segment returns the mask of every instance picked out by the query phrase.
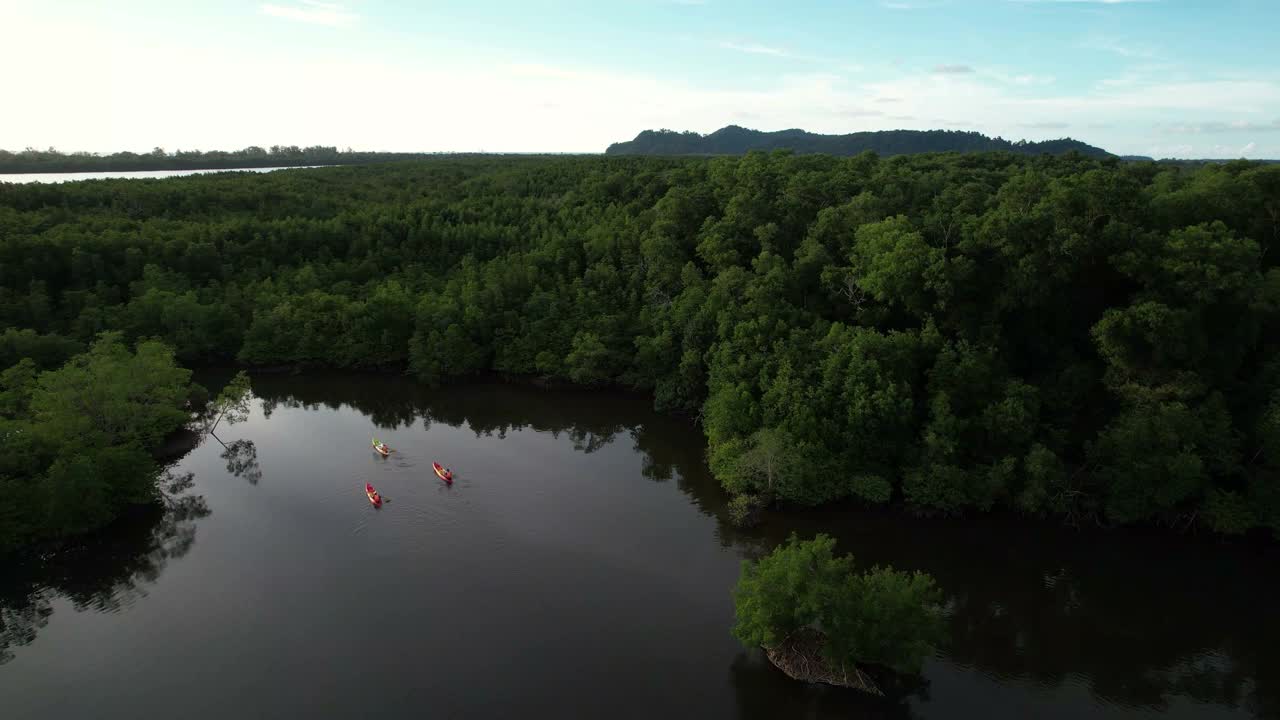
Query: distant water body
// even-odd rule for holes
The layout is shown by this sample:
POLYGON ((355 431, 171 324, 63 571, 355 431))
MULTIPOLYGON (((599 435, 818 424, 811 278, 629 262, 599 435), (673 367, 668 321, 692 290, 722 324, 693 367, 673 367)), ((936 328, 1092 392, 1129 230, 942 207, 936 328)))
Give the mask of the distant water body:
POLYGON ((325 166, 289 166, 291 167, 235 168, 127 171, 44 173, 0 174, 0 183, 55 183, 88 180, 120 178, 164 178, 198 174, 225 172, 269 172, 279 170, 325 166))

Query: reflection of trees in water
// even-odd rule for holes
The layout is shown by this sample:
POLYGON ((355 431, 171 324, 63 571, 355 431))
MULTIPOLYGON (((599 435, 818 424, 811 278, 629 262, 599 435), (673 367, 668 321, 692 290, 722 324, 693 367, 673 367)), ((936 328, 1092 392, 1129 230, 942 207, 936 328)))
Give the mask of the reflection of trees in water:
POLYGON ((242 477, 252 485, 257 485, 261 479, 262 475, 258 459, 257 447, 253 441, 240 439, 226 445, 220 456, 225 462, 227 472, 236 477, 242 477))
POLYGON ((568 435, 575 450, 585 453, 592 453, 613 442, 622 429, 621 425, 616 425, 603 430, 599 429, 570 428, 568 435))
MULTIPOLYGON (((1122 532, 1092 534, 1033 524, 1012 524, 993 515, 965 521, 922 521, 895 510, 830 509, 800 513, 772 512, 761 529, 744 531, 725 522, 725 496, 707 472, 700 433, 690 422, 653 413, 644 398, 607 392, 549 391, 515 385, 470 385, 432 390, 395 377, 262 377, 253 387, 266 406, 353 408, 388 428, 438 422, 500 437, 519 428, 567 435, 576 449, 591 453, 627 432, 642 460, 646 479, 675 482, 702 513, 717 518, 717 541, 746 557, 761 557, 794 530, 805 538, 822 531, 835 535, 863 566, 882 564, 931 572, 949 597, 951 638, 943 654, 950 663, 1002 679, 1046 686, 1083 683, 1099 703, 1161 709, 1175 696, 1251 711, 1260 718, 1280 718, 1280 652, 1268 639, 1280 636, 1280 613, 1271 613, 1267 601, 1280 591, 1275 551, 1259 558, 1238 547, 1221 547, 1163 535, 1146 539, 1122 532)), ((768 699, 778 693, 800 693, 815 717, 905 717, 904 708, 850 708, 841 695, 799 690, 767 664, 758 668, 748 653, 732 669, 746 717, 776 717, 750 709, 783 707, 768 699)))
POLYGON ((1279 588, 1277 576, 1266 568, 1276 562, 1243 549, 1164 535, 1147 537, 1121 532, 1082 532, 1012 523, 993 516, 980 521, 924 522, 893 514, 851 510, 788 514, 768 522, 762 532, 775 542, 792 529, 807 537, 818 531, 834 532, 862 566, 885 564, 930 572, 948 595, 950 638, 942 653, 950 663, 1002 680, 1050 688, 1066 685, 1083 686, 1098 704, 1163 711, 1175 696, 1253 712, 1257 717, 1280 718, 1280 658, 1269 637, 1280 637, 1280 624, 1268 604, 1279 588))
POLYGON ((11 592, 11 588, 5 587, 0 592, 0 665, 8 662, 15 657, 13 648, 28 645, 34 641, 38 631, 47 625, 49 617, 53 612, 49 593, 45 592, 17 593, 11 592))
POLYGON ((15 559, 0 571, 0 665, 14 658, 14 649, 31 643, 51 619, 53 600, 66 597, 78 611, 118 612, 146 594, 146 586, 156 581, 170 560, 184 556, 195 543, 196 521, 211 513, 202 496, 176 495, 190 488, 192 481, 190 473, 181 476, 167 475, 160 484, 165 495, 161 504, 138 509, 106 529, 79 542, 38 557, 15 559))

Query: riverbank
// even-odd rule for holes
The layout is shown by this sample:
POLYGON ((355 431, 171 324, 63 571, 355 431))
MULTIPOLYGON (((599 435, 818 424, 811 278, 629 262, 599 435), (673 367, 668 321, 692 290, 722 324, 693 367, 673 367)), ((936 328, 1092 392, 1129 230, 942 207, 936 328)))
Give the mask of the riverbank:
MULTIPOLYGON (((1072 522, 1049 516, 1028 515, 998 504, 987 511, 962 514, 919 513, 898 497, 889 503, 875 504, 851 498, 832 501, 816 506, 803 506, 782 502, 760 509, 758 523, 767 523, 770 516, 811 514, 827 516, 847 514, 905 518, 946 527, 996 526, 1011 531, 1032 531, 1044 527, 1067 529, 1081 534, 1139 539, 1177 537, 1199 543, 1217 544, 1261 550, 1280 550, 1280 542, 1267 530, 1260 528, 1238 535, 1225 535, 1211 532, 1194 524, 1177 527, 1155 524, 1108 525, 1100 522, 1072 522)), ((318 365, 296 363, 258 366, 242 363, 195 366, 200 373, 216 373, 217 377, 228 379, 238 370, 244 370, 254 376, 331 376, 396 378, 428 388, 457 387, 489 383, 499 383, 545 390, 584 393, 603 391, 628 394, 644 398, 651 407, 655 404, 652 391, 618 382, 583 384, 565 378, 542 374, 517 374, 489 370, 451 378, 434 385, 422 383, 413 377, 406 365, 390 365, 378 368, 335 368, 318 365)), ((701 415, 656 410, 669 417, 692 422, 702 432, 701 415)))

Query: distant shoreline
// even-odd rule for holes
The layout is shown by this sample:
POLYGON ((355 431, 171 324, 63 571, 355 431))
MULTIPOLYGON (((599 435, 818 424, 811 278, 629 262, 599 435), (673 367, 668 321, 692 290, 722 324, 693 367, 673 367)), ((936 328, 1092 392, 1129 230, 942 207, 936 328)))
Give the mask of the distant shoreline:
POLYGON ((508 156, 535 157, 596 155, 601 153, 514 152, 430 152, 414 153, 338 151, 334 148, 281 148, 268 151, 258 148, 249 148, 240 151, 228 152, 219 151, 161 154, 140 154, 124 152, 107 155, 30 150, 15 152, 0 149, 0 175, 58 174, 75 173, 163 171, 253 170, 266 168, 277 169, 347 165, 419 160, 447 157, 508 156))

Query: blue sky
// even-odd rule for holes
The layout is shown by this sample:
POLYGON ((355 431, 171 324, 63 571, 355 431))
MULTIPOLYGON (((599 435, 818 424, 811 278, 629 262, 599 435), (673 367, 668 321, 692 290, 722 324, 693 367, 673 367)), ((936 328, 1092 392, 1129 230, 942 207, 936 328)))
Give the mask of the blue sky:
POLYGON ((1118 153, 1186 157, 1280 157, 1280 54, 1270 47, 1280 24, 1280 0, 846 0, 842 2, 737 2, 729 0, 503 0, 499 2, 420 0, 158 2, 150 0, 103 2, 0 0, 0 66, 6 67, 8 110, 0 115, 0 148, 31 146, 90 151, 237 148, 252 144, 320 144, 403 151, 602 151, 607 144, 655 127, 709 132, 730 123, 766 130, 796 127, 829 133, 899 128, 975 130, 1008 138, 1042 139, 1071 136, 1118 153))

